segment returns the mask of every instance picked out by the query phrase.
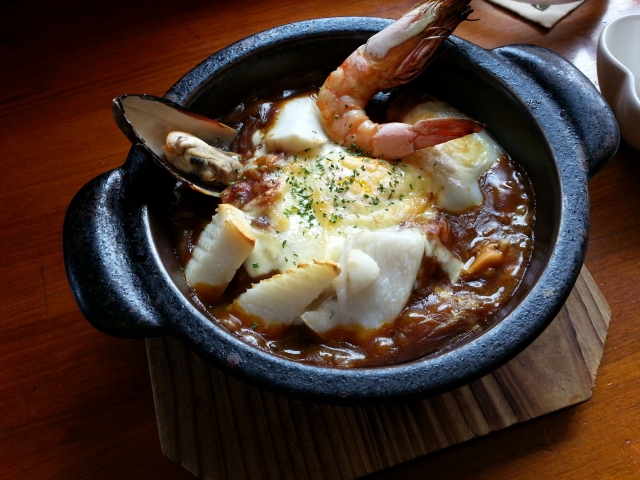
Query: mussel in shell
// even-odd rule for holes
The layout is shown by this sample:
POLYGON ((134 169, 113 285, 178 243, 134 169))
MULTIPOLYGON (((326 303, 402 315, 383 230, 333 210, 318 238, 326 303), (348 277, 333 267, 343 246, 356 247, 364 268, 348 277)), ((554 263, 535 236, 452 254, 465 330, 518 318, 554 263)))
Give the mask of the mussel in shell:
POLYGON ((209 195, 219 196, 221 191, 230 183, 234 181, 241 164, 239 155, 229 151, 229 146, 238 134, 236 130, 221 123, 191 111, 182 106, 163 98, 144 95, 125 95, 115 98, 112 103, 113 116, 119 128, 132 143, 145 149, 151 156, 155 163, 166 169, 177 179, 189 185, 196 190, 209 195))

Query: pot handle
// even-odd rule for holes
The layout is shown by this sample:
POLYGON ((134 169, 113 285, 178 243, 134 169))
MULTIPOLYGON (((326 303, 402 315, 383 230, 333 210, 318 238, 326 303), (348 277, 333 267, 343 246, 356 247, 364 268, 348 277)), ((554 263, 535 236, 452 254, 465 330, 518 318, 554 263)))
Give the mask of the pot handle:
POLYGON ((493 50, 498 55, 516 65, 545 90, 561 110, 561 114, 566 116, 583 143, 587 156, 588 177, 592 178, 616 153, 620 139, 618 125, 610 107, 590 80, 571 63, 559 55, 543 47, 522 44, 500 47, 493 50))
POLYGON ((86 319, 100 331, 114 336, 128 338, 142 338, 162 334, 161 316, 153 304, 153 300, 144 294, 146 288, 139 288, 145 284, 150 273, 144 273, 142 265, 149 252, 140 235, 132 235, 132 225, 144 226, 144 209, 131 198, 130 169, 141 167, 134 158, 121 167, 96 177, 82 188, 73 198, 66 212, 63 229, 63 253, 68 280, 76 302, 86 319))

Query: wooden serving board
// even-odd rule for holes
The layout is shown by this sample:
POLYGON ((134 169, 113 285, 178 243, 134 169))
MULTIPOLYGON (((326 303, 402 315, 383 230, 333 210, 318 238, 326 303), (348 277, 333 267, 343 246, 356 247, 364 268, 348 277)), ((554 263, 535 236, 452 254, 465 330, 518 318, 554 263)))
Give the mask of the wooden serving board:
POLYGON ((353 479, 584 401, 590 399, 610 320, 610 309, 588 271, 583 268, 577 283, 561 312, 542 335, 517 357, 491 374, 458 389, 433 397, 398 405, 374 407, 336 407, 303 402, 270 393, 240 382, 208 364, 171 337, 147 339, 147 348, 161 447, 164 455, 201 479, 353 479))

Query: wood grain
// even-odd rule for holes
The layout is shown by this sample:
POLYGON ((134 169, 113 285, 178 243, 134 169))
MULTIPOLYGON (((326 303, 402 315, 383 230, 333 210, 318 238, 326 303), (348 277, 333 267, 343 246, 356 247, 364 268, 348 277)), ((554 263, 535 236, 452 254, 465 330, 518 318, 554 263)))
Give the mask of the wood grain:
MULTIPOLYGON (((122 164, 130 147, 111 119, 110 99, 124 93, 163 94, 179 77, 214 52, 247 35, 288 22, 337 15, 399 16, 414 0, 391 2, 376 0, 290 2, 283 0, 216 2, 197 0, 191 2, 100 0, 90 2, 75 0, 8 0, 0 4, 0 131, 2 135, 0 189, 0 420, 0 478, 125 478, 186 479, 194 476, 164 457, 160 447, 144 342, 111 338, 96 331, 81 317, 67 284, 62 257, 62 221, 71 197, 90 179, 122 164)), ((451 447, 403 465, 373 474, 373 478, 424 478, 426 472, 437 479, 531 479, 561 477, 565 479, 602 478, 637 478, 640 470, 640 348, 639 282, 640 204, 640 153, 623 144, 613 161, 591 181, 592 226, 586 264, 612 310, 612 319, 592 399, 583 404, 451 447)), ((548 47, 571 60, 595 83, 595 46, 599 33, 609 21, 628 13, 640 13, 638 0, 589 0, 548 31, 481 0, 472 0, 478 21, 464 23, 456 33, 486 48, 515 43, 531 43, 548 47)), ((495 379, 472 385, 473 397, 491 396, 493 403, 482 412, 486 422, 468 419, 471 431, 495 430, 517 418, 517 412, 507 419, 494 414, 508 402, 495 379)), ((282 440, 295 452, 294 422, 289 405, 262 400, 269 422, 282 418, 282 440)), ((449 440, 437 426, 421 440, 414 425, 402 433, 415 451, 434 451, 449 440)), ((397 411, 372 426, 379 436, 385 422, 411 415, 417 419, 435 417, 440 406, 429 403, 397 411)), ((352 440, 369 464, 353 465, 356 472, 389 463, 366 437, 352 440)), ((345 414, 335 420, 365 426, 364 414, 345 414)), ((321 457, 304 464, 308 474, 323 467, 321 457)), ((576 334, 602 336, 602 326, 576 334)), ((469 401, 469 391, 456 396, 458 403, 469 401)), ((199 469, 210 471, 214 466, 201 462, 199 469)), ((229 453, 234 444, 222 447, 229 453)))
POLYGON ((268 479, 354 479, 492 432, 584 401, 590 398, 610 318, 608 306, 587 270, 584 269, 566 305, 549 327, 530 346, 501 368, 470 384, 438 396, 403 404, 374 407, 345 407, 321 405, 288 399, 245 384, 212 367, 174 338, 153 338, 146 341, 161 441, 166 456, 200 478, 210 480, 263 478, 268 479), (604 337, 577 334, 582 330, 595 331, 595 325, 603 326, 604 337), (278 403, 286 408, 286 416, 279 416, 272 406, 278 403), (225 452, 224 445, 233 443, 233 447, 225 452), (348 421, 359 417, 360 422, 348 421), (224 428, 217 428, 224 421, 224 428))

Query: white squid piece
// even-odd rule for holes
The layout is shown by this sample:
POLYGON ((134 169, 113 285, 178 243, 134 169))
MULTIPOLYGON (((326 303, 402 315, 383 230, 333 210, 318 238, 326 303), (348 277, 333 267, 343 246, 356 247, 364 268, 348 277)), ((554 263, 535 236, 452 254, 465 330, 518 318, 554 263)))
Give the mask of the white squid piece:
POLYGON ((324 133, 321 121, 320 112, 313 99, 309 97, 299 97, 288 101, 277 114, 273 126, 266 135, 264 139, 268 151, 280 151, 290 153, 296 153, 328 143, 328 138, 324 133))
POLYGON ((243 212, 228 204, 220 204, 217 209, 217 213, 201 234, 185 269, 186 280, 204 301, 213 302, 217 300, 242 264, 252 251, 255 245, 255 239, 251 231, 251 227, 243 212))
POLYGON ((312 263, 304 263, 281 274, 277 274, 254 285, 235 300, 235 304, 247 313, 261 320, 264 325, 281 324, 290 325, 322 292, 340 273, 341 268, 336 262, 316 260, 312 263))
POLYGON ((362 232, 347 240, 340 261, 343 270, 340 277, 336 279, 336 296, 325 300, 316 310, 303 313, 302 319, 310 328, 320 334, 338 326, 347 326, 358 325, 368 329, 377 329, 396 318, 405 306, 410 295, 425 252, 426 237, 420 231, 407 229, 395 232, 362 232))

